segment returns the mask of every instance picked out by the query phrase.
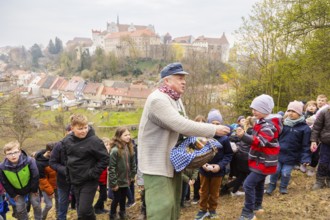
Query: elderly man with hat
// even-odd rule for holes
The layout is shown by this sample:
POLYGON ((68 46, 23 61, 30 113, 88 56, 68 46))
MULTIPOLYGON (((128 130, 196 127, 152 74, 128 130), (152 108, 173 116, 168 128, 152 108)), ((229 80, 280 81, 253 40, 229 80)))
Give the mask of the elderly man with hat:
POLYGON ((139 139, 138 152, 139 170, 143 173, 147 212, 147 220, 153 220, 157 219, 162 220, 172 220, 179 219, 180 214, 181 184, 182 184, 181 173, 175 172, 170 160, 170 152, 177 142, 180 134, 187 136, 193 136, 212 137, 215 135, 222 136, 229 133, 229 128, 225 126, 194 122, 186 117, 186 113, 180 97, 183 94, 186 87, 186 82, 185 78, 189 73, 183 70, 181 63, 171 63, 162 69, 160 73, 161 77, 161 83, 160 87, 150 94, 146 101, 140 123, 138 139, 139 139))

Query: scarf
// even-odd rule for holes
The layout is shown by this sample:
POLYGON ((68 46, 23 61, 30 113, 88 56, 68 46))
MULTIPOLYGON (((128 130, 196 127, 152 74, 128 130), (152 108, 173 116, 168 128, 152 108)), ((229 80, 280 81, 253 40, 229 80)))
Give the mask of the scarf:
POLYGON ((286 125, 290 127, 293 127, 297 124, 305 121, 305 117, 303 116, 301 116, 301 117, 295 120, 290 119, 287 117, 284 121, 284 125, 286 125))
POLYGON ((161 92, 162 92, 168 95, 173 99, 176 101, 180 98, 180 94, 177 93, 177 92, 165 85, 163 85, 158 88, 161 92))

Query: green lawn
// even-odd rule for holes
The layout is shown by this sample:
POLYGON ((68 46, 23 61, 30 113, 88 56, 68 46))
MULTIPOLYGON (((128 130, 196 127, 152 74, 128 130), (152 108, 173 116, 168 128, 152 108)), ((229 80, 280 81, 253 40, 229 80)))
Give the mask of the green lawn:
MULTIPOLYGON (((130 129, 134 125, 138 125, 142 113, 142 109, 137 109, 136 111, 124 112, 102 111, 98 110, 90 111, 83 109, 76 109, 69 111, 50 111, 40 110, 36 111, 35 116, 42 124, 41 128, 25 141, 23 145, 23 149, 30 153, 39 149, 43 149, 48 142, 57 141, 62 139, 64 134, 62 130, 58 128, 54 128, 56 124, 55 121, 55 117, 60 115, 63 116, 64 124, 69 124, 69 118, 71 114, 83 114, 87 116, 89 121, 95 129, 97 136, 102 137, 107 137, 111 138, 114 134, 115 128, 119 126, 126 126, 130 129)), ((9 137, 5 137, 0 139, 0 146, 2 147, 6 143, 14 139, 9 137)), ((132 130, 131 132, 132 138, 137 137, 137 130, 132 130)), ((2 159, 1 155, 0 159, 2 159)))

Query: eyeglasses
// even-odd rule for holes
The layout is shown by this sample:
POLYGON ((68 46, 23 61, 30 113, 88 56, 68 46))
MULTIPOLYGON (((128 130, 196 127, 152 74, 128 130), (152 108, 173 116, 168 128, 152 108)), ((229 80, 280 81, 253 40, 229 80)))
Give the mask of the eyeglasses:
POLYGON ((16 152, 8 153, 5 155, 9 157, 12 156, 16 156, 21 152, 19 151, 14 151, 16 152))

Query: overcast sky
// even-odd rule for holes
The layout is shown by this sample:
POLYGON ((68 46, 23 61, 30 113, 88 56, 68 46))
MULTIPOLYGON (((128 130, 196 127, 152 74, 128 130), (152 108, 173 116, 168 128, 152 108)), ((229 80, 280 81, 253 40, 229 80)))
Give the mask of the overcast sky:
POLYGON ((201 35, 208 37, 220 37, 224 31, 230 43, 232 46, 234 40, 232 34, 242 23, 241 17, 247 17, 251 10, 253 4, 259 0, 55 0, 0 0, 0 47, 9 45, 14 46, 23 45, 29 48, 35 43, 41 44, 46 46, 51 38, 53 42, 56 36, 60 38, 64 44, 69 40, 75 37, 87 37, 91 38, 91 29, 105 30, 107 22, 116 21, 119 15, 119 22, 123 24, 154 25, 156 31, 159 35, 163 35, 168 32, 174 37, 190 35, 197 37, 201 35))

